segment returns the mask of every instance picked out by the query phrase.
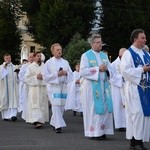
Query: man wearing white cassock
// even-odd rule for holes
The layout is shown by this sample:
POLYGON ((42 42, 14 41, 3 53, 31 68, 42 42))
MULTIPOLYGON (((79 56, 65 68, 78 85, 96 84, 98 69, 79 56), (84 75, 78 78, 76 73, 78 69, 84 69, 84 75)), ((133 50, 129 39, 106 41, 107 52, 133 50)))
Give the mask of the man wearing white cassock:
POLYGON ((18 75, 19 79, 19 103, 18 112, 21 112, 22 110, 22 117, 25 121, 26 119, 25 120, 26 109, 27 95, 28 91, 28 87, 26 83, 25 82, 25 74, 27 70, 27 69, 29 66, 34 60, 34 53, 30 53, 28 56, 28 63, 22 65, 21 67, 18 75))
POLYGON ((11 62, 11 58, 10 54, 5 54, 4 57, 4 61, 5 61, 0 67, 0 109, 3 121, 4 120, 9 120, 16 121, 17 119, 17 113, 18 101, 19 97, 18 94, 19 88, 18 81, 19 83, 17 76, 17 72, 14 71, 17 69, 11 62))
POLYGON ((81 76, 83 77, 83 80, 81 84, 81 96, 83 104, 83 109, 84 129, 85 137, 90 137, 97 140, 106 139, 106 134, 112 134, 114 133, 113 128, 113 119, 112 112, 113 112, 111 95, 110 90, 110 86, 108 82, 108 77, 106 73, 107 70, 110 65, 107 55, 103 52, 101 52, 102 45, 101 36, 98 34, 94 34, 91 38, 91 49, 84 53, 81 58, 80 69, 81 76))
POLYGON ((126 126, 125 111, 125 95, 123 94, 124 88, 124 84, 125 84, 122 77, 121 72, 121 68, 120 64, 121 62, 121 58, 123 54, 126 50, 126 48, 121 48, 119 51, 119 55, 117 59, 113 62, 112 61, 111 67, 113 68, 114 72, 114 77, 111 81, 110 79, 111 85, 112 97, 114 114, 114 118, 115 128, 119 130, 120 131, 125 131, 126 126))
POLYGON ((43 79, 42 72, 44 65, 44 64, 41 60, 41 54, 40 52, 36 52, 35 51, 34 56, 35 61, 29 66, 25 75, 25 81, 27 84, 29 89, 28 90, 27 110, 26 113, 26 122, 35 124, 35 128, 41 128, 43 123, 48 122, 49 120, 48 100, 47 90, 46 87, 46 83, 43 79))
POLYGON ((129 49, 124 54, 121 60, 121 71, 123 76, 125 80, 126 90, 125 89, 126 99, 125 107, 126 109, 126 138, 130 140, 130 149, 141 150, 146 150, 148 149, 144 147, 143 142, 148 142, 150 138, 150 56, 146 51, 142 50, 146 42, 146 37, 144 31, 141 29, 136 29, 131 33, 131 37, 130 38, 132 43, 133 43, 129 49))
POLYGON ((52 106, 52 116, 50 121, 50 125, 54 127, 56 132, 57 133, 61 133, 61 129, 66 126, 66 124, 63 118, 64 108, 67 97, 67 83, 73 80, 73 76, 72 71, 69 65, 68 61, 67 61, 62 58, 61 59, 62 53, 62 48, 59 43, 56 43, 51 46, 51 51, 54 56, 48 60, 45 64, 44 70, 43 73, 43 78, 47 84, 49 98, 52 106))

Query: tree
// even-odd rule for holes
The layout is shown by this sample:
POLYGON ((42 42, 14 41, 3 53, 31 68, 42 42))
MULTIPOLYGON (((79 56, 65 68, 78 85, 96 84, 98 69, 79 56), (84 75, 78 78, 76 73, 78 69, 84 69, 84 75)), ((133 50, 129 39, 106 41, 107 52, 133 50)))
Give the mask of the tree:
POLYGON ((19 11, 19 9, 18 4, 14 4, 18 2, 18 0, 4 0, 0 2, 0 63, 4 62, 3 61, 3 54, 5 53, 9 53, 12 57, 12 62, 16 64, 19 63, 20 52, 20 48, 21 40, 20 32, 18 31, 17 24, 19 18, 17 14, 19 11))
POLYGON ((77 0, 73 1, 67 0, 41 0, 43 1, 37 0, 26 0, 26 6, 24 3, 24 5, 27 12, 27 16, 29 20, 28 24, 27 24, 30 34, 32 35, 36 42, 40 43, 42 45, 47 49, 48 49, 50 45, 56 42, 58 42, 64 47, 68 44, 73 35, 77 32, 81 34, 83 38, 87 38, 90 31, 93 26, 93 21, 96 17, 95 13, 94 12, 96 9, 96 0, 87 0, 86 2, 83 0, 77 0))
POLYGON ((70 65, 73 70, 74 70, 75 64, 80 61, 81 57, 82 54, 89 49, 90 49, 90 45, 87 40, 84 40, 79 33, 76 33, 71 40, 66 48, 64 52, 64 58, 66 58, 69 62, 70 65))
MULTIPOLYGON (((124 47, 128 48, 131 43, 130 42, 130 35, 133 30, 138 28, 142 28, 146 33, 150 33, 150 27, 149 29, 150 23, 149 21, 150 19, 149 13, 150 9, 150 2, 149 0, 145 0, 144 2, 141 0, 131 0, 133 1, 127 0, 106 0, 108 1, 102 0, 101 5, 102 3, 102 10, 103 10, 101 19, 101 26, 104 27, 101 32, 102 36, 102 37, 108 48, 108 51, 110 55, 112 55, 113 60, 117 57, 119 49, 123 47, 124 47)), ((150 39, 150 35, 147 34, 147 38, 148 40, 150 39)))

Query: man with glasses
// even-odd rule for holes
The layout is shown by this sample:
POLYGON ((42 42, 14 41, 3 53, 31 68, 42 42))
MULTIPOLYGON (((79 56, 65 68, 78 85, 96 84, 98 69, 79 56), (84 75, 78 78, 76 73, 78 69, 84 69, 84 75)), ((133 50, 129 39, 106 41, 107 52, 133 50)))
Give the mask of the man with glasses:
POLYGON ((113 128, 113 121, 112 112, 113 110, 112 105, 112 101, 110 91, 110 86, 108 82, 108 78, 107 74, 108 68, 110 65, 108 58, 108 57, 105 53, 101 51, 102 47, 101 35, 97 34, 93 34, 91 37, 90 45, 91 43, 91 49, 84 53, 81 58, 80 68, 80 72, 83 79, 81 82, 81 95, 83 103, 83 109, 84 125, 84 129, 85 137, 89 137, 93 139, 99 140, 106 139, 106 134, 112 134, 114 133, 113 128))

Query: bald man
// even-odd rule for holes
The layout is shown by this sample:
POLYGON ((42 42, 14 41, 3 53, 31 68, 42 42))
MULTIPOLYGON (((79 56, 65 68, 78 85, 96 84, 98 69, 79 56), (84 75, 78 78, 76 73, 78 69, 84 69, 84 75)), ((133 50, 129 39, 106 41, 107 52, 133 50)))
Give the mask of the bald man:
POLYGON ((125 95, 123 93, 123 84, 124 86, 123 80, 120 69, 120 66, 121 58, 123 54, 126 50, 126 48, 121 48, 119 51, 119 55, 115 61, 114 62, 113 61, 111 65, 114 71, 115 76, 114 77, 114 78, 110 80, 111 82, 112 99, 113 103, 114 113, 114 118, 115 128, 119 130, 120 131, 125 131, 126 126, 125 111, 125 95))

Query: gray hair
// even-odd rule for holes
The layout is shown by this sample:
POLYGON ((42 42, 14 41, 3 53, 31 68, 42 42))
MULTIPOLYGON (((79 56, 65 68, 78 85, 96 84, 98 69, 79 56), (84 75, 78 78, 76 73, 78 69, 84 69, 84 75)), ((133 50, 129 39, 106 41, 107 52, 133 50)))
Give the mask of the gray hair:
POLYGON ((99 34, 93 34, 90 39, 90 44, 92 44, 93 43, 95 39, 100 38, 101 38, 101 35, 99 34))

